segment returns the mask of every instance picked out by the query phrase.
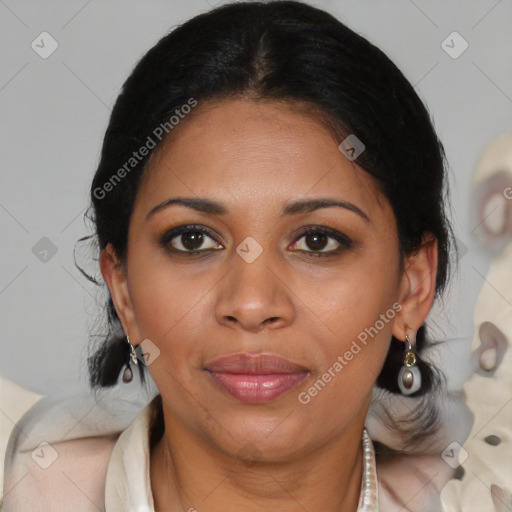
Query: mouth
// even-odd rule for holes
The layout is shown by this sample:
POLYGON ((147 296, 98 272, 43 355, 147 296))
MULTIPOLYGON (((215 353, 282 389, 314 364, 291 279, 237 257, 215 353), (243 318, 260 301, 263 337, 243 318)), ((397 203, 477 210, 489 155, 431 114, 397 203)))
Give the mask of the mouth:
POLYGON ((308 369, 289 360, 273 354, 255 354, 240 353, 218 358, 206 365, 205 369, 213 380, 217 388, 238 400, 245 403, 261 404, 274 400, 297 386, 305 380, 309 373, 308 369))

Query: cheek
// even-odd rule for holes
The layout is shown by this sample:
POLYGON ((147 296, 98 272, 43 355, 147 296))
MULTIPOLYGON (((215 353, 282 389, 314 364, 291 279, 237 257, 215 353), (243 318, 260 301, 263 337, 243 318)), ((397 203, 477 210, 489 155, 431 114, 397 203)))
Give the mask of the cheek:
MULTIPOLYGON (((354 394, 369 392, 380 371, 385 359, 392 333, 393 322, 402 306, 397 302, 398 294, 398 262, 395 256, 392 264, 396 271, 390 271, 390 266, 378 263, 379 258, 369 259, 347 267, 346 272, 342 270, 338 278, 324 283, 323 293, 317 295, 315 299, 318 315, 328 327, 322 349, 322 365, 321 372, 329 371, 337 377, 332 379, 333 385, 329 385, 334 394, 349 383, 354 384, 354 394)), ((380 260, 392 257, 382 254, 380 260)))
POLYGON ((400 305, 384 298, 380 291, 374 287, 363 290, 359 287, 351 287, 347 285, 346 291, 351 293, 347 295, 333 293, 331 305, 325 311, 330 314, 326 322, 330 328, 330 332, 321 342, 319 363, 311 381, 298 397, 299 402, 309 409, 310 415, 320 418, 326 429, 334 431, 342 423, 368 406, 368 400, 385 360, 391 337, 392 324, 400 305))
POLYGON ((196 331, 201 324, 200 320, 205 291, 211 288, 198 280, 187 278, 174 270, 169 262, 148 264, 142 261, 137 264, 134 257, 130 284, 134 312, 141 338, 150 340, 157 347, 158 355, 147 368, 158 389, 172 396, 179 396, 183 394, 181 382, 189 382, 191 377, 189 366, 194 359, 194 344, 188 343, 192 336, 197 335, 196 331))
POLYGON ((341 268, 338 276, 325 283, 325 287, 316 299, 322 312, 322 316, 335 333, 344 333, 343 339, 355 338, 367 328, 371 327, 380 319, 382 315, 386 315, 384 323, 378 322, 377 328, 384 331, 391 332, 392 320, 396 315, 396 309, 393 305, 399 296, 398 262, 396 256, 393 258, 385 253, 374 258, 364 257, 345 269, 341 268))
MULTIPOLYGON (((201 348, 207 340, 208 330, 205 324, 213 317, 215 290, 220 277, 210 270, 195 270, 189 267, 186 271, 171 262, 164 254, 158 254, 150 261, 134 254, 129 268, 133 307, 136 321, 142 338, 151 340, 159 350, 161 356, 148 368, 158 388, 161 382, 163 387, 179 385, 174 381, 191 382, 195 367, 199 365, 201 348)), ((140 252, 148 254, 150 249, 140 252)))
POLYGON ((196 275, 185 274, 181 268, 174 264, 161 253, 151 260, 142 259, 135 252, 129 270, 133 306, 138 326, 141 330, 141 334, 160 343, 165 343, 173 339, 176 333, 192 323, 191 318, 198 314, 202 306, 203 300, 207 298, 207 292, 214 284, 211 277, 204 273, 196 275))
POLYGON ((177 295, 174 283, 167 281, 163 275, 159 275, 155 272, 148 272, 134 280, 131 284, 133 307, 137 323, 141 331, 141 335, 160 343, 173 328, 184 313, 182 311, 187 307, 186 298, 181 295, 179 301, 176 300, 177 295))
POLYGON ((149 339, 152 344, 146 344, 152 354, 157 354, 152 359, 152 363, 146 368, 158 389, 167 396, 173 396, 180 403, 186 404, 186 399, 183 395, 183 384, 192 382, 194 369, 193 362, 197 360, 196 345, 189 342, 191 334, 200 324, 197 314, 201 307, 199 301, 201 297, 200 293, 195 294, 190 283, 184 288, 180 289, 178 280, 170 279, 169 273, 163 275, 154 267, 152 272, 147 272, 144 279, 137 278, 133 286, 133 305, 141 339, 149 339))

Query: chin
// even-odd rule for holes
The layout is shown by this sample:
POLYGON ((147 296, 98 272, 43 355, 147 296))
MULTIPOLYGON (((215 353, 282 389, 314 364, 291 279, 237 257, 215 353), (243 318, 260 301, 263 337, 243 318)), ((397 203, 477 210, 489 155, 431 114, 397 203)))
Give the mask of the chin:
POLYGON ((280 462, 292 459, 304 451, 309 443, 309 436, 307 435, 308 421, 297 422, 293 414, 285 413, 269 417, 261 413, 254 413, 246 412, 241 420, 240 414, 226 415, 217 415, 213 422, 209 421, 208 425, 204 425, 204 431, 210 442, 219 450, 229 456, 244 460, 253 461, 280 462))

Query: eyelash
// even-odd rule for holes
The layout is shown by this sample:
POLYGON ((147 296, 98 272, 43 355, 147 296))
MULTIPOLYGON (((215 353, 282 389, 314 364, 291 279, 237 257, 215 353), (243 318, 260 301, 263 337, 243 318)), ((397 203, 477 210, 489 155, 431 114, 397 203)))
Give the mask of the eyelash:
MULTIPOLYGON (((344 251, 353 247, 353 241, 346 235, 327 226, 314 226, 310 226, 296 234, 295 240, 292 244, 292 246, 297 244, 299 240, 308 235, 321 233, 336 240, 341 245, 337 248, 329 251, 295 251, 305 253, 314 257, 328 257, 337 255, 344 251)), ((206 235, 211 238, 217 243, 219 243, 213 235, 210 229, 200 225, 191 224, 176 227, 167 231, 159 237, 159 242, 161 246, 166 248, 171 252, 180 254, 192 257, 215 251, 220 249, 190 250, 186 251, 169 247, 170 242, 175 238, 183 234, 191 232, 198 232, 206 235)))

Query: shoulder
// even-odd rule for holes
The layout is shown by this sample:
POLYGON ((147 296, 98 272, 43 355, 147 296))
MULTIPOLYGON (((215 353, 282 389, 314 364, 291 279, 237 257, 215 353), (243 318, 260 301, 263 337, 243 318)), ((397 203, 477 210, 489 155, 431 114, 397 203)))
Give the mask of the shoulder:
POLYGON ((440 494, 443 487, 453 476, 453 470, 444 461, 440 455, 398 455, 382 461, 377 465, 379 494, 379 506, 382 512, 400 511, 407 512, 439 512, 443 510, 440 494))
POLYGON ((1 405, 0 424, 0 497, 2 494, 3 472, 3 464, 5 456, 5 452, 9 437, 15 424, 31 406, 43 396, 7 378, 0 376, 0 401, 1 405))
POLYGON ((69 441, 50 443, 43 442, 33 450, 18 453, 9 469, 5 472, 3 512, 34 511, 48 511, 72 510, 82 512, 103 510, 106 474, 110 458, 117 436, 98 436, 90 438, 79 438, 69 441))
POLYGON ((104 510, 104 497, 107 469, 113 449, 121 432, 129 425, 140 409, 141 403, 105 397, 98 399, 87 393, 63 397, 44 397, 27 411, 13 429, 6 449, 3 512, 73 510, 79 512, 104 510))

